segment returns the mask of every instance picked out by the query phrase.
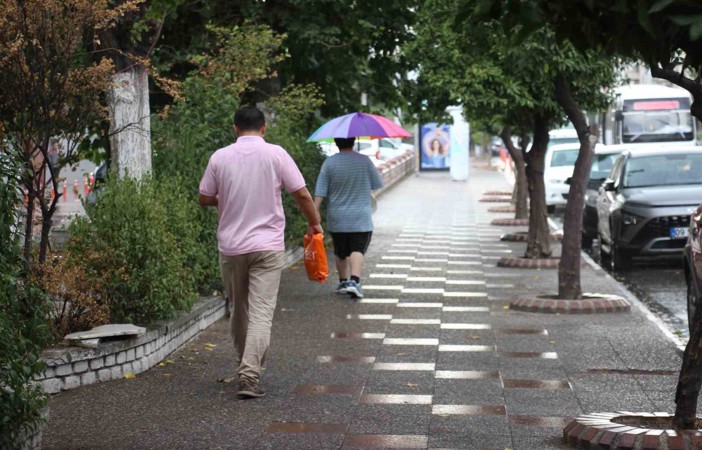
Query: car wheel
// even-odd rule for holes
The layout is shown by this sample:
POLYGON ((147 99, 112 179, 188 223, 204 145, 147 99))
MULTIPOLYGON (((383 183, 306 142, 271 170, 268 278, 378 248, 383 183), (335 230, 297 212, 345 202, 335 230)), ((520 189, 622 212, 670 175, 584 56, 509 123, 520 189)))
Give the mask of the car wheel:
POLYGON ((590 250, 593 244, 593 237, 585 234, 583 232, 581 240, 581 248, 585 250, 590 250))
POLYGON ((554 205, 547 205, 547 213, 549 214, 553 214, 555 212, 556 208, 556 206, 554 205))
POLYGON ((614 244, 612 244, 611 249, 611 255, 612 267, 614 271, 626 271, 631 269, 632 262, 631 259, 631 255, 624 251, 614 244))
POLYGON ((694 327, 694 322, 696 310, 700 300, 693 282, 692 277, 688 276, 687 279, 687 306, 688 324, 690 336, 694 327))

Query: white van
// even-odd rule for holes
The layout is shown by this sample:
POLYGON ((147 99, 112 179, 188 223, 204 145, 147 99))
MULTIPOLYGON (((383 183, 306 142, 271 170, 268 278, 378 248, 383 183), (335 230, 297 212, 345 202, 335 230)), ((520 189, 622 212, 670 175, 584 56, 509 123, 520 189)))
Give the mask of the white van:
MULTIPOLYGON (((552 213, 556 206, 561 206, 566 205, 571 184, 565 183, 572 177, 576 160, 578 156, 580 147, 580 143, 569 143, 567 144, 556 144, 548 148, 545 157, 544 183, 545 183, 546 200, 547 210, 552 213)), ((601 144, 597 144, 595 151, 600 151, 605 147, 601 144)))
MULTIPOLYGON (((392 142, 395 140, 388 138, 382 138, 380 139, 357 139, 354 150, 369 157, 376 167, 381 165, 385 162, 409 151, 413 151, 414 147, 410 144, 398 143, 392 142)), ((338 149, 334 142, 320 142, 319 145, 323 154, 329 156, 338 153, 338 149)))

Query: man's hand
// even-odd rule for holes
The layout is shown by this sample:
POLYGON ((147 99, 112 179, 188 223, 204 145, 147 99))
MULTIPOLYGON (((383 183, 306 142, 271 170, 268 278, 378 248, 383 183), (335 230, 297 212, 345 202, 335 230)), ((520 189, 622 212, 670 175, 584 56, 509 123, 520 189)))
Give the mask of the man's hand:
POLYGON ((311 236, 315 234, 323 234, 323 230, 320 224, 318 224, 312 225, 308 224, 307 229, 307 235, 311 236))

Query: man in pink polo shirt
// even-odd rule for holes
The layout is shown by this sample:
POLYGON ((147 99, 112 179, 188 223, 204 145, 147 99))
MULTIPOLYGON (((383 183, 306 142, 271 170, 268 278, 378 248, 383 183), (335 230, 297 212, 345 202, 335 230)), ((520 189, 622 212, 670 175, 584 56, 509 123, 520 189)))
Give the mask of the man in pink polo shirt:
POLYGON ((282 147, 266 143, 263 138, 266 129, 265 118, 261 111, 252 107, 239 108, 234 117, 234 129, 237 135, 237 142, 215 152, 211 157, 199 187, 199 203, 204 206, 214 206, 218 208, 219 222, 217 233, 222 280, 233 310, 231 317, 231 332, 239 361, 238 374, 239 378, 238 395, 245 398, 261 397, 266 394, 258 383, 270 341, 271 328, 284 261, 284 236, 285 220, 281 196, 281 187, 289 192, 308 221, 308 234, 322 233, 319 216, 301 173, 292 158, 282 147))

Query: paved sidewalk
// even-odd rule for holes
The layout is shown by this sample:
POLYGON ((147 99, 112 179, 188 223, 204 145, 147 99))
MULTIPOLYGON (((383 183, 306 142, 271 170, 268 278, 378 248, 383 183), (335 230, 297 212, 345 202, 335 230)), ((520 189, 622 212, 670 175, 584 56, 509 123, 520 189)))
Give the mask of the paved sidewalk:
MULTIPOLYGON (((673 343, 634 305, 631 313, 575 316, 522 313, 504 309, 511 297, 525 294, 556 293, 557 271, 496 268, 498 257, 523 253, 524 243, 501 243, 498 236, 513 229, 488 225, 493 218, 510 216, 486 212, 496 204, 478 202, 484 192, 508 188, 501 174, 473 169, 469 183, 452 182, 445 173, 423 174, 405 181, 382 196, 374 217, 376 228, 363 281, 366 297, 361 303, 333 294, 334 276, 324 286, 309 282, 299 264, 284 273, 264 385, 269 395, 259 400, 237 401, 235 385, 216 382, 232 373, 233 351, 225 321, 220 321, 164 364, 132 379, 99 384, 60 394, 51 401, 50 421, 43 448, 130 449, 153 448, 309 449, 356 448, 562 449, 561 434, 568 419, 582 413, 622 410, 671 412, 680 357, 673 343)), ((621 287, 603 272, 585 264, 582 281, 586 291, 621 295, 621 287)))

